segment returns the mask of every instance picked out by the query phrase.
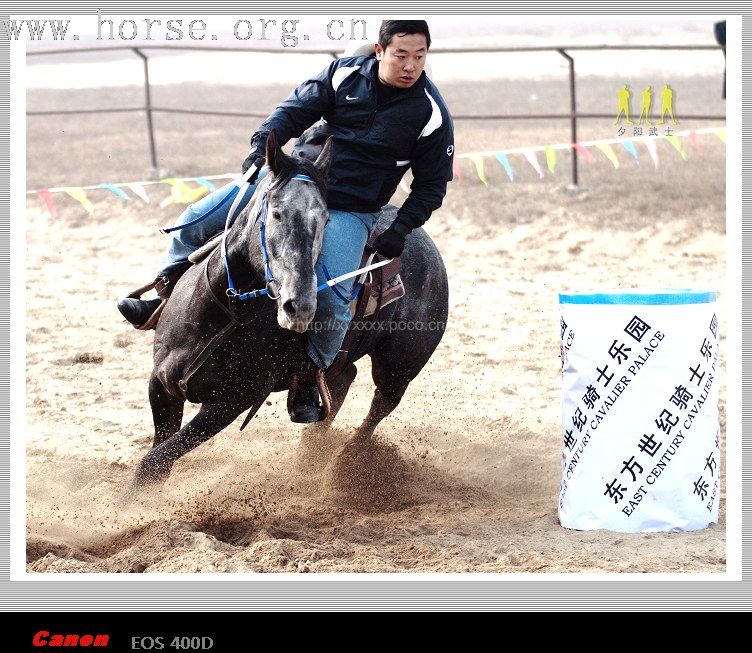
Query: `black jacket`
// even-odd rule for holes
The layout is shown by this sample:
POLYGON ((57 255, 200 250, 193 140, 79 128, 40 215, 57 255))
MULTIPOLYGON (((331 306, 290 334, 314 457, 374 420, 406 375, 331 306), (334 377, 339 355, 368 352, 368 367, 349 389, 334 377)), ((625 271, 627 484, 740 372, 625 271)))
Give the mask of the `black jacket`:
POLYGON ((264 151, 267 135, 273 128, 281 145, 301 134, 323 116, 323 120, 315 129, 318 137, 334 136, 334 155, 328 182, 328 206, 335 209, 375 213, 390 200, 407 168, 412 168, 414 178, 409 196, 399 210, 396 221, 411 229, 421 226, 442 203, 448 181, 452 180, 452 166, 454 147, 452 120, 441 95, 424 72, 415 84, 377 108, 378 61, 372 56, 339 58, 318 75, 301 84, 270 116, 252 137, 251 144, 264 151))

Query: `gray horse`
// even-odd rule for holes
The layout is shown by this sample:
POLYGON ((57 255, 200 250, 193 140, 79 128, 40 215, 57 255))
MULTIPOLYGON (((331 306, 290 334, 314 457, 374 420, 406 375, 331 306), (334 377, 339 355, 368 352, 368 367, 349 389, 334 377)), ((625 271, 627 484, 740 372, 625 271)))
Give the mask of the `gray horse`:
MULTIPOLYGON (((154 343, 154 369, 148 386, 155 431, 153 447, 140 463, 136 475, 137 487, 166 479, 175 461, 228 426, 243 412, 250 411, 243 427, 272 392, 289 390, 305 345, 304 333, 316 310, 316 264, 328 215, 326 204, 326 177, 332 154, 332 141, 326 143, 315 161, 284 155, 273 134, 268 139, 266 157, 271 172, 261 182, 249 205, 239 214, 226 236, 227 258, 237 289, 248 290, 263 288, 266 282, 257 215, 264 197, 267 202, 265 231, 266 247, 274 280, 267 295, 238 304, 227 297, 228 282, 219 247, 180 278, 158 322, 154 343), (202 405, 195 417, 181 428, 185 400, 202 405), (313 183, 301 182, 295 175, 306 175, 313 183)), ((372 361, 372 376, 376 387, 370 410, 354 437, 369 439, 380 421, 397 407, 409 384, 427 362, 443 336, 448 310, 448 288, 446 271, 439 252, 425 231, 417 228, 407 240, 402 259, 402 276, 407 295, 381 309, 367 330, 358 331, 349 359, 327 383, 331 392, 331 409, 328 418, 313 427, 326 429, 335 418, 356 375, 354 361, 368 353, 372 361)), ((397 214, 393 207, 384 210, 378 226, 385 228, 397 214)))

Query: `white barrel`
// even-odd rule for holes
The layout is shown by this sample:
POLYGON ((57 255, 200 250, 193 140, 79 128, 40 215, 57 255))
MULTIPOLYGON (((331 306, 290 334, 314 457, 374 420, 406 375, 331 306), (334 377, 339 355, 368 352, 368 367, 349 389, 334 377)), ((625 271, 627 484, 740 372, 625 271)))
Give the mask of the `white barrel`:
POLYGON ((718 419, 719 355, 716 292, 672 289, 623 289, 611 291, 563 292, 559 294, 563 385, 562 417, 563 461, 558 511, 561 526, 581 530, 605 529, 621 532, 685 531, 701 529, 717 521, 720 492, 720 432, 718 419))

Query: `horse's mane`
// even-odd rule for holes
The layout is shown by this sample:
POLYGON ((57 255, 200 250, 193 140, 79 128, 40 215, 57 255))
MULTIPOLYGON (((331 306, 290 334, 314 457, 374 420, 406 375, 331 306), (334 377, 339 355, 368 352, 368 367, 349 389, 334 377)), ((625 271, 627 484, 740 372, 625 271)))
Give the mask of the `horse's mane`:
POLYGON ((283 154, 280 158, 281 168, 275 176, 274 186, 278 188, 284 187, 294 175, 299 174, 307 175, 313 180, 322 196, 326 201, 327 193, 327 182, 326 177, 310 160, 300 157, 295 156, 291 157, 283 154))

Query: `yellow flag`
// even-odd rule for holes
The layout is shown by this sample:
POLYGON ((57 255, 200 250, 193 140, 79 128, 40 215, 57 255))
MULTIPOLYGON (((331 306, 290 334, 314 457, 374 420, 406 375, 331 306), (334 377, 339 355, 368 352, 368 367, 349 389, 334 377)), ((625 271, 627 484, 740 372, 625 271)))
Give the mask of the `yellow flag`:
POLYGON ((196 188, 192 188, 183 182, 174 178, 167 178, 160 181, 171 186, 171 194, 160 203, 161 208, 173 204, 189 204, 204 196, 210 191, 206 186, 200 186, 196 188))
POLYGON ((727 139, 726 138, 726 128, 721 128, 717 129, 713 132, 719 139, 725 143, 727 139))
POLYGON ((488 182, 485 174, 484 165, 484 161, 482 156, 475 154, 470 154, 469 157, 472 161, 475 166, 479 178, 486 187, 488 187, 488 182))
POLYGON ((557 162, 557 158, 556 151, 549 146, 545 146, 545 153, 547 165, 551 173, 555 172, 557 162))
POLYGON ((683 150, 680 139, 674 135, 670 135, 665 137, 671 144, 679 153, 684 160, 687 160, 688 157, 685 151, 683 150))
POLYGON ((86 193, 82 188, 78 187, 67 187, 62 189, 71 197, 81 203, 88 213, 91 214, 94 212, 94 208, 92 204, 89 200, 86 193))
POLYGON ((596 145, 604 154, 611 162, 615 168, 619 169, 619 162, 613 150, 608 143, 596 143, 596 145))
POLYGON ((194 202, 204 196, 210 192, 208 188, 204 186, 200 186, 195 188, 189 188, 188 191, 181 195, 179 203, 184 203, 188 204, 194 202))

